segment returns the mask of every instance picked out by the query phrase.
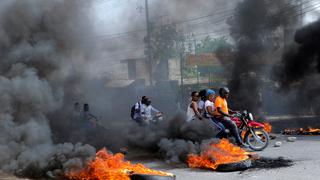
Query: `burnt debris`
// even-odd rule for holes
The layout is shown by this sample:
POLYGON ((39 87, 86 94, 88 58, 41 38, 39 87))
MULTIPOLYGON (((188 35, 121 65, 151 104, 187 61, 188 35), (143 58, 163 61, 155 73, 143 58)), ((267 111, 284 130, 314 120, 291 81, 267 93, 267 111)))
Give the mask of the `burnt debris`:
POLYGON ((288 167, 294 165, 294 162, 292 160, 283 158, 284 157, 273 158, 261 157, 258 159, 256 159, 252 161, 252 167, 250 168, 265 169, 271 169, 275 168, 288 167))

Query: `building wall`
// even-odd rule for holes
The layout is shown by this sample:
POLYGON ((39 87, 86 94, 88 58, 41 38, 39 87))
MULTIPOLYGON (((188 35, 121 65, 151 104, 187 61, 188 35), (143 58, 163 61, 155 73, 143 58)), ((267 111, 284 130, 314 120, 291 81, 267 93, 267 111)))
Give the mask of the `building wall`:
POLYGON ((149 82, 149 76, 148 65, 145 60, 139 60, 141 61, 136 61, 136 79, 145 79, 145 82, 149 82))
POLYGON ((179 83, 180 85, 181 77, 180 62, 181 61, 177 58, 173 59, 169 59, 168 63, 169 69, 169 80, 177 80, 179 83))

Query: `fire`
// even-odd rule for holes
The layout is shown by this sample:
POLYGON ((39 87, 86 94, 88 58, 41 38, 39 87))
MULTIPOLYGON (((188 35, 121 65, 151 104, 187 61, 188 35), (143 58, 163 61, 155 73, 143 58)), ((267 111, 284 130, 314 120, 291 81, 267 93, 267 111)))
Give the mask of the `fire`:
MULTIPOLYGON (((268 133, 270 133, 272 129, 272 128, 271 124, 267 122, 263 122, 264 128, 264 130, 268 133)), ((247 131, 245 130, 243 130, 241 134, 241 136, 244 140, 245 136, 245 135, 247 131)))
POLYGON ((318 128, 313 128, 309 127, 308 130, 308 132, 313 133, 320 133, 320 129, 318 128))
POLYGON ((290 135, 293 134, 308 135, 320 135, 320 130, 319 128, 315 128, 309 127, 305 129, 304 128, 294 129, 286 129, 281 133, 290 135))
POLYGON ((272 129, 272 127, 270 123, 265 122, 263 123, 265 127, 264 126, 264 130, 268 133, 270 133, 272 129))
POLYGON ((79 172, 70 172, 66 174, 66 178, 73 180, 107 180, 105 179, 112 180, 130 180, 130 174, 147 174, 152 175, 169 176, 173 176, 173 174, 160 171, 153 170, 148 168, 141 164, 131 164, 131 162, 124 159, 124 155, 120 153, 114 155, 106 150, 107 149, 102 149, 96 153, 95 159, 89 162, 86 168, 85 168, 79 172))
POLYGON ((194 154, 190 154, 188 157, 188 163, 189 167, 194 168, 202 168, 211 169, 215 170, 221 164, 226 164, 238 162, 245 160, 249 158, 249 153, 239 147, 232 144, 226 139, 222 139, 219 143, 211 143, 210 146, 199 155, 194 154))

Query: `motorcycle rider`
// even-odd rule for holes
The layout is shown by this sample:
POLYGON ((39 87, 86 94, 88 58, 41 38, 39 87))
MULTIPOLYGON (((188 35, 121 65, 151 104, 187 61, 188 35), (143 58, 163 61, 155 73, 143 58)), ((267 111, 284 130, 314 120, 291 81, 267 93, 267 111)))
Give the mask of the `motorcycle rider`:
POLYGON ((216 136, 217 138, 221 138, 226 137, 225 130, 225 128, 223 124, 217 121, 214 117, 215 106, 214 105, 215 95, 215 91, 210 89, 208 89, 206 93, 207 99, 205 102, 205 109, 204 116, 209 119, 218 127, 220 131, 216 136))
POLYGON ((199 111, 198 112, 198 107, 199 93, 197 91, 193 91, 191 94, 192 99, 190 104, 189 105, 187 109, 187 122, 189 122, 196 119, 202 120, 202 117, 199 111))
POLYGON ((231 134, 235 139, 237 144, 242 147, 248 147, 248 145, 243 142, 241 138, 237 127, 234 121, 231 120, 232 115, 230 115, 230 113, 232 114, 237 112, 228 108, 227 99, 229 96, 230 92, 228 88, 227 87, 223 87, 219 89, 219 96, 216 98, 215 103, 214 102, 216 108, 214 114, 215 119, 219 122, 223 124, 227 129, 230 129, 231 134))
POLYGON ((151 102, 150 98, 146 98, 145 101, 145 103, 141 105, 140 115, 141 115, 142 120, 144 124, 149 124, 153 119, 152 112, 155 112, 155 115, 158 117, 162 115, 162 113, 158 110, 154 108, 151 104, 151 102))

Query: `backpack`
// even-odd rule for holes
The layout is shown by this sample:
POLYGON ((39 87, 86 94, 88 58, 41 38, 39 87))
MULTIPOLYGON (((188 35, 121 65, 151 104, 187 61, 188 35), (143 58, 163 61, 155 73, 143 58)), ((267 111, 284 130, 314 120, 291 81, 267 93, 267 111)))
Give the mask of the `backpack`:
MULTIPOLYGON (((137 104, 134 104, 131 108, 130 118, 131 117, 133 119, 134 119, 135 111, 135 105, 137 104)), ((141 105, 139 101, 138 104, 139 105, 138 109, 140 112, 140 107, 141 105)))

